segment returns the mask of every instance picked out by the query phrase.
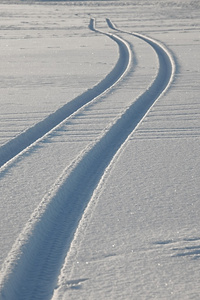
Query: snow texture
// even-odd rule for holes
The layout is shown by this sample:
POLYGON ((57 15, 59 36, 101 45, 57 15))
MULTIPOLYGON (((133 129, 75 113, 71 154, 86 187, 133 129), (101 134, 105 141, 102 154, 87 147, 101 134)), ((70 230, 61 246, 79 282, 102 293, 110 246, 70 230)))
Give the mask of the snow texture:
POLYGON ((199 213, 199 122, 200 106, 198 102, 199 88, 199 1, 153 1, 20 1, 4 1, 0 4, 2 23, 1 99, 0 166, 1 208, 0 299, 53 299, 198 299, 200 293, 198 280, 199 272, 198 260, 200 256, 199 213))

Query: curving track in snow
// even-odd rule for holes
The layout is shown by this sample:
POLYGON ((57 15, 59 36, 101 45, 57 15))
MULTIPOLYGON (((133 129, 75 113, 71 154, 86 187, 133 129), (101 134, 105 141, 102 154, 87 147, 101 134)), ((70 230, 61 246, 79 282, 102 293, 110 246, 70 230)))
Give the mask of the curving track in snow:
POLYGON ((160 66, 158 75, 154 83, 151 88, 151 89, 155 94, 152 98, 153 101, 150 103, 149 101, 149 107, 153 106, 152 105, 156 100, 159 96, 161 94, 165 92, 171 83, 173 79, 175 72, 175 66, 172 55, 170 54, 168 50, 163 47, 160 43, 152 39, 141 34, 126 31, 118 29, 114 23, 109 19, 107 17, 106 21, 109 27, 113 30, 119 32, 126 33, 133 36, 137 37, 141 39, 150 45, 155 51, 158 56, 160 66), (156 92, 154 88, 155 87, 156 87, 158 94, 157 92, 157 97, 155 98, 156 92))
MULTIPOLYGON (((119 150, 126 142, 129 136, 134 130, 148 112, 151 107, 168 88, 173 78, 174 70, 174 66, 173 61, 169 53, 160 44, 153 40, 143 36, 134 34, 138 37, 141 38, 151 46, 155 51, 158 57, 159 63, 159 68, 157 76, 150 87, 132 103, 110 127, 94 142, 87 147, 72 163, 70 167, 66 168, 58 180, 43 200, 38 208, 33 214, 28 224, 14 246, 5 264, 0 283, 1 285, 1 299, 50 299, 54 290, 59 273, 65 257, 81 217, 94 191, 98 188, 98 184, 100 180, 104 175, 106 169, 119 150)), ((105 33, 119 44, 120 51, 120 57, 118 62, 123 65, 123 73, 116 75, 115 73, 116 83, 125 74, 129 64, 131 53, 126 42, 122 39, 109 33, 105 33)), ((99 32, 95 28, 95 21, 91 19, 89 29, 99 32)), ((107 22, 110 28, 117 30, 109 19, 107 22)), ((110 86, 108 77, 106 77, 103 86, 110 86)))
POLYGON ((106 35, 116 42, 119 48, 119 58, 116 64, 109 74, 100 82, 91 89, 88 90, 74 99, 67 103, 56 111, 40 122, 29 128, 5 144, 0 147, 0 168, 8 163, 12 160, 19 155, 23 154, 28 149, 36 142, 42 138, 53 130, 57 127, 70 116, 89 103, 113 87, 121 78, 126 73, 129 63, 130 54, 128 52, 130 51, 128 46, 126 42, 119 37, 112 34, 101 32, 95 29, 95 20, 91 19, 89 26, 90 30, 98 32, 106 35))
MULTIPOLYGON (((108 26, 113 30, 137 37, 143 40, 153 48, 159 60, 159 67, 157 75, 151 86, 140 96, 136 100, 126 111, 111 129, 110 134, 109 141, 111 145, 117 145, 117 140, 121 136, 116 152, 114 149, 110 162, 105 169, 103 174, 97 186, 94 190, 90 201, 91 203, 93 198, 98 198, 99 195, 105 180, 107 172, 110 172, 110 168, 116 160, 119 153, 126 144, 129 138, 145 117, 156 101, 166 92, 173 80, 175 72, 175 64, 171 55, 159 42, 140 34, 119 30, 116 27, 109 19, 106 19, 108 26)), ((66 272, 68 265, 68 254, 70 257, 70 250, 66 256, 64 264, 61 270, 56 289, 54 291, 54 295, 52 299, 63 299, 63 295, 68 287, 80 285, 81 280, 70 280, 66 277, 66 272)), ((77 231, 78 235, 84 231, 81 227, 85 228, 84 214, 88 220, 89 214, 86 209, 80 221, 76 231, 77 231)), ((73 245, 74 240, 76 240, 76 234, 72 243, 72 252, 77 250, 76 243, 73 245)), ((108 150, 109 145, 107 145, 107 149, 103 150, 108 150)), ((67 275, 69 275, 68 270, 67 275)))
MULTIPOLYGON (((14 245, 4 265, 0 275, 0 296, 4 299, 46 299, 53 290, 48 287, 54 285, 63 260, 62 256, 68 246, 68 240, 70 241, 69 231, 73 233, 81 214, 81 209, 85 208, 85 199, 82 206, 75 208, 76 200, 74 202, 72 197, 76 197, 78 192, 77 187, 77 173, 82 169, 80 173, 87 180, 84 175, 87 162, 87 152, 90 154, 95 142, 82 153, 72 162, 70 167, 66 169, 52 188, 52 189, 33 214, 28 223, 14 245), (67 193, 71 200, 64 204, 67 193), (63 214, 65 208, 67 213, 63 214), (64 227, 65 231, 61 232, 64 227), (39 257, 40 263, 37 262, 39 257), (74 214, 74 210, 78 211, 74 214), (53 238, 49 239, 50 235, 53 238)), ((119 58, 113 70, 98 84, 93 89, 86 92, 75 99, 38 124, 23 133, 2 148, 0 154, 2 166, 0 171, 4 171, 19 155, 23 156, 31 147, 36 145, 39 141, 44 139, 46 135, 57 130, 72 114, 74 115, 90 103, 94 101, 114 87, 127 72, 131 61, 131 52, 128 44, 122 39, 112 34, 101 32, 95 29, 95 20, 91 19, 89 26, 90 30, 106 35, 118 44, 119 52, 119 58)))

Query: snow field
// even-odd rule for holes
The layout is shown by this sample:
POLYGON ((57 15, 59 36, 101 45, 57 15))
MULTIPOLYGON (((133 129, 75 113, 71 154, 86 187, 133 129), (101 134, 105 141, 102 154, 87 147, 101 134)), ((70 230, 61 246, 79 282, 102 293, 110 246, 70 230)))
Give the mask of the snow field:
MULTIPOLYGON (((25 230, 25 237, 20 236, 20 240, 24 240, 24 242, 25 246, 21 245, 26 249, 27 240, 26 236, 28 235, 29 238, 30 233, 29 234, 30 228, 30 224, 31 222, 35 223, 36 219, 37 220, 41 218, 35 216, 35 214, 34 213, 32 220, 28 224, 28 234, 26 228, 25 230)), ((17 259, 15 257, 19 256, 19 253, 22 251, 20 250, 16 250, 14 246, 14 248, 12 254, 11 253, 10 257, 14 258, 15 261, 17 259)), ((19 285, 22 281, 20 280, 20 276, 17 276, 19 283, 16 290, 15 290, 13 297, 15 297, 14 295, 16 295, 16 291, 18 291, 19 295, 19 297, 23 297, 22 296, 20 293, 20 289, 19 285)), ((43 217, 43 218, 45 222, 47 221, 48 226, 46 225, 44 225, 48 230, 49 233, 49 227, 50 225, 47 220, 49 218, 47 217, 43 217)), ((66 196, 66 192, 67 191, 56 194, 61 196, 58 196, 58 199, 62 199, 61 194, 66 196)), ((27 291, 30 293, 31 288, 29 284, 28 286, 28 282, 26 283, 27 291)), ((17 269, 21 272, 22 266, 20 262, 18 267, 18 265, 17 264, 17 269)), ((31 248, 36 249, 33 246, 33 244, 32 239, 28 238, 30 239, 30 242, 31 248)), ((27 259, 28 263, 31 260, 35 260, 32 258, 36 255, 31 255, 31 258, 27 259)), ((14 286, 14 282, 10 285, 9 286, 9 293, 10 293, 12 292, 10 288, 10 286, 14 286)), ((16 276, 15 272, 11 271, 14 276, 14 277, 16 281, 16 276)), ((84 163, 85 166, 83 170, 85 173, 85 167, 88 165, 86 164, 88 163, 84 163)), ((41 215, 44 209, 39 208, 39 211, 41 211, 41 215)), ((29 282, 32 284, 33 284, 33 280, 32 279, 31 281, 29 277, 29 282)), ((105 118, 105 113, 102 107, 102 112, 105 118)), ((62 185, 60 182, 58 185, 58 183, 55 185, 62 186, 62 185)), ((69 180, 70 186, 72 185, 70 178, 69 180)), ((44 205, 41 206, 43 207, 47 206, 46 205, 44 200, 44 205)), ((22 262, 24 265, 24 258, 22 258, 22 262)), ((77 214, 77 207, 76 210, 73 212, 77 214)), ((19 241, 17 241, 16 245, 19 245, 19 241)), ((45 245, 49 244, 47 242, 47 241, 45 241, 45 245)), ((23 288, 23 293, 25 293, 24 286, 23 288)), ((13 267, 14 263, 12 262, 11 266, 13 267)), ((23 277, 28 277, 26 276, 25 276, 22 272, 23 277)), ((38 297, 40 297, 39 291, 38 292, 38 297)), ((83 118, 84 116, 83 117, 82 113, 80 117, 83 118)), ((58 255, 57 251, 54 255, 58 255)), ((48 217, 48 213, 46 211, 45 215, 47 214, 48 217)), ((87 111, 88 113, 88 108, 89 104, 87 107, 87 111)), ((42 235, 44 235, 44 233, 42 230, 42 235)), ((42 247, 44 250, 44 243, 42 247)), ((8 257, 8 259, 10 265, 10 260, 8 257)), ((11 297, 12 299, 12 294, 8 297, 11 297)), ((45 256, 46 256, 46 252, 44 251, 45 256)), ((120 100, 120 106, 121 104, 121 98, 120 100)), ((110 138, 109 137, 108 142, 110 141, 110 138)), ((44 151, 42 151, 42 152, 44 156, 44 151)), ((100 162, 103 159, 99 159, 100 162)), ((36 232, 38 232, 38 229, 36 229, 36 232)), ((105 103, 104 105, 104 110, 105 108, 105 103)), ((91 154, 89 154, 89 156, 90 158, 91 154)), ((66 174, 64 178, 67 177, 66 174)), ((22 252, 27 252, 26 250, 22 252)), ((9 267, 6 267, 6 269, 8 268, 9 270, 9 267)), ((52 220, 52 215, 50 215, 51 217, 52 220)), ((42 287, 44 290, 44 286, 43 286, 42 287)), ((115 99, 113 96, 113 100, 115 99)), ((112 119, 113 117, 111 113, 112 119)), ((71 169, 70 172, 67 173, 71 173, 71 169)), ((34 224, 32 227, 34 228, 34 224)), ((79 176, 80 178, 80 174, 79 173, 79 176)), ((34 249, 34 252, 35 254, 35 250, 34 249)), ((91 105, 94 106, 94 105, 95 104, 91 105)), ((86 134, 84 133, 83 133, 84 135, 86 134)), ((62 178, 61 181, 63 181, 62 178)), ((55 194, 55 192, 52 193, 55 194)), ((56 204, 57 207, 58 204, 56 204)), ((32 235, 35 236, 35 234, 32 235)), ((37 239, 40 240, 40 238, 37 239)), ((32 275, 35 276, 35 275, 36 274, 32 275)), ((41 292, 44 293, 44 291, 41 292)), ((98 108, 98 103, 97 106, 98 108)), ((101 114, 100 117, 101 119, 101 114)), ((47 204, 48 206, 48 201, 47 204)), ((55 210, 54 208, 53 211, 55 210)), ((26 258, 26 253, 25 256, 26 258)), ((41 259, 41 254, 40 257, 41 259)), ((40 284, 41 286, 41 283, 39 283, 40 284)), ((78 123, 80 123, 79 121, 78 123)), ((85 161, 87 162, 87 160, 85 161)), ((80 170, 80 166, 79 169, 80 170)), ((80 171, 78 172, 80 173, 80 171)), ((65 178, 64 180, 66 180, 65 178)), ((57 203, 57 199, 56 202, 57 203)), ((50 222, 52 222, 51 220, 50 222)), ((21 246, 19 247, 21 248, 21 246)), ((7 270, 6 272, 8 272, 7 270)), ((30 275, 28 276, 30 277, 30 275)), ((39 286, 38 289, 39 290, 39 286)), ((127 54, 128 56, 128 53, 127 54)), ((102 103, 101 104, 102 106, 102 103)), ((116 107, 116 104, 115 105, 116 107)), ((77 119, 76 120, 77 122, 77 119)), ((101 151, 101 148, 100 149, 101 151)), ((51 197, 52 199, 52 196, 51 197)), ((55 200, 54 201, 55 203, 55 200)), ((40 212, 39 213, 40 215, 40 212)), ((70 222, 69 223, 70 225, 70 222)), ((40 224, 39 225, 40 227, 40 224)), ((61 227, 61 224, 60 225, 61 227)), ((39 231, 40 233, 40 230, 39 231)), ((37 234, 38 236, 38 233, 37 234)), ((48 234, 47 235, 48 237, 48 234)), ((13 259, 12 260, 13 262, 13 259)), ((25 265, 26 267, 26 264, 25 265)), ((32 264, 31 265, 32 267, 32 264)), ((41 267, 41 264, 40 265, 41 267)), ((6 275, 5 276, 6 278, 6 275)), ((12 276, 11 277, 12 279, 12 276)), ((43 284, 44 285, 44 282, 43 284)), ((35 289, 35 286, 34 287, 35 289)))
MULTIPOLYGON (((121 2, 101 5, 93 3, 78 8, 77 15, 84 17, 84 25, 88 26, 90 17, 97 15, 97 28, 101 31, 108 32, 108 28, 104 18, 98 17, 108 15, 122 32, 110 30, 111 34, 117 35, 129 45, 132 58, 128 71, 114 87, 64 120, 1 168, 1 187, 6 200, 1 202, 2 208, 2 263, 4 260, 1 295, 6 299, 50 299, 55 288, 53 299, 148 299, 198 299, 198 273, 199 243, 198 226, 199 222, 198 185, 199 114, 198 93, 198 50, 199 42, 196 32, 198 14, 195 6, 185 2, 177 3, 169 0, 165 5, 152 3, 134 4, 121 2), (148 99, 150 90, 156 98, 168 84, 169 80, 171 84, 167 93, 162 95, 150 110, 141 99, 148 99), (125 143, 123 143, 130 131, 127 121, 130 112, 137 118, 135 122, 136 128, 125 143), (170 60, 166 61, 167 56, 171 57, 167 47, 172 50, 176 67, 176 71, 173 82, 174 64, 170 67, 170 60), (139 28, 143 33, 136 37, 123 31, 135 32, 139 28), (159 42, 157 47, 153 40, 164 41, 167 46, 163 48, 159 42), (149 45, 145 32, 152 37, 149 45), (64 213, 66 206, 69 213, 67 219, 64 213), (130 12, 134 8, 134 20, 130 12), (190 19, 186 16, 190 7, 190 19), (56 282, 61 268, 61 273, 57 284, 56 282), (82 212, 89 201, 85 213, 82 212), (131 103, 136 100, 137 106, 131 103)), ((99 32, 91 32, 91 42, 94 36, 98 42, 94 45, 98 51, 105 46, 98 39, 103 36, 110 44, 110 50, 117 55, 117 45, 113 40, 99 32)), ((85 79, 93 86, 96 78, 108 82, 108 67, 103 76, 85 79)), ((51 32, 55 24, 49 21, 47 31, 51 32)), ((64 10, 65 4, 56 4, 58 11, 64 10)), ((47 4, 48 11, 54 12, 54 5, 47 4)), ((102 55, 109 63, 114 57, 102 55)), ((90 54, 87 50, 84 59, 89 61, 90 54)), ((34 10, 43 9, 43 5, 34 6, 34 10)), ((124 55, 119 50, 119 57, 124 55)), ((71 12, 74 7, 69 5, 71 12)))
POLYGON ((196 28, 191 32, 188 19, 185 24, 186 29, 177 27, 180 34, 175 34, 167 30, 167 40, 166 34, 158 30, 153 35, 165 40, 173 51, 176 62, 176 71, 175 78, 167 94, 157 102, 129 140, 126 146, 116 159, 102 184, 98 194, 94 198, 79 227, 72 245, 60 278, 60 291, 55 291, 55 299, 86 299, 148 299, 199 299, 199 267, 197 262, 199 258, 199 203, 198 199, 199 171, 198 151, 199 147, 199 108, 198 97, 199 89, 197 85, 199 68, 198 59, 199 39, 195 40, 196 28))

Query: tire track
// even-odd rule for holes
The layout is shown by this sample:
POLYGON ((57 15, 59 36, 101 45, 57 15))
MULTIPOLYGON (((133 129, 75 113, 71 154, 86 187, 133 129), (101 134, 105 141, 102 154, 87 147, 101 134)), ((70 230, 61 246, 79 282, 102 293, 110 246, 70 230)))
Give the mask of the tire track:
MULTIPOLYGON (((155 80, 149 89, 144 92, 127 110, 119 121, 121 127, 123 121, 122 118, 127 117, 125 124, 129 127, 124 127, 124 133, 119 130, 119 134, 125 134, 121 141, 121 143, 116 151, 113 151, 113 155, 109 163, 106 167, 98 183, 91 196, 89 204, 85 210, 78 225, 75 233, 74 238, 71 243, 73 251, 76 251, 76 232, 79 236, 79 234, 83 233, 85 226, 85 220, 89 218, 93 207, 92 205, 93 199, 97 199, 101 192, 102 187, 113 164, 116 160, 120 152, 126 144, 132 134, 135 130, 140 124, 156 101, 166 92, 170 85, 173 80, 175 72, 175 66, 173 58, 169 52, 160 44, 158 42, 139 34, 124 31, 117 29, 115 25, 108 19, 105 20, 110 28, 119 32, 123 32, 130 35, 135 36, 143 40, 151 46, 157 54, 159 62, 159 69, 158 74, 155 80), (75 240, 75 245, 72 244, 75 240)), ((57 287, 54 291, 54 296, 53 294, 52 300, 57 299, 63 299, 63 294, 66 289, 68 285, 71 281, 67 281, 65 270, 67 270, 68 262, 68 256, 70 256, 70 248, 65 259, 65 262, 61 270, 58 281, 57 287)), ((109 140, 112 142, 112 139, 109 140)))
POLYGON ((154 85, 157 86, 157 82, 158 83, 162 84, 158 90, 158 91, 160 95, 162 90, 164 94, 164 91, 168 88, 172 81, 175 73, 175 64, 172 56, 168 50, 166 49, 158 42, 157 41, 138 33, 130 32, 118 29, 116 25, 108 18, 106 18, 106 21, 109 27, 113 30, 119 32, 128 34, 137 37, 142 40, 149 44, 154 50, 156 53, 158 57, 160 66, 159 73, 155 82, 154 85))
MULTIPOLYGON (((129 106, 125 112, 121 114, 120 118, 95 142, 91 145, 73 162, 69 168, 66 168, 49 193, 43 200, 37 210, 34 212, 30 221, 11 252, 5 265, 1 282, 1 293, 2 299, 39 299, 50 299, 56 285, 56 281, 66 254, 68 250, 79 222, 92 195, 98 188, 98 184, 103 177, 106 169, 114 158, 116 154, 126 142, 128 138, 148 112, 151 107, 167 89, 173 78, 174 70, 174 65, 169 53, 160 45, 156 42, 143 36, 144 41, 151 45, 156 52, 159 60, 159 67, 158 74, 152 85, 129 106)), ((95 27, 93 18, 90 22, 90 29, 98 32, 95 27)), ((126 61, 130 60, 130 53, 126 51, 126 61)))
POLYGON ((5 144, 0 147, 0 168, 19 155, 23 154, 25 152, 36 142, 42 138, 51 131, 56 129, 59 125, 76 112, 81 108, 88 104, 101 95, 105 93, 115 85, 124 75, 128 67, 130 61, 127 60, 129 49, 127 43, 120 38, 112 34, 102 32, 95 29, 95 20, 91 18, 89 26, 88 26, 90 30, 103 34, 107 36, 117 43, 119 50, 119 57, 117 63, 111 71, 105 78, 92 88, 83 93, 67 103, 63 106, 40 122, 29 128, 5 144))
MULTIPOLYGON (((23 231, 19 236, 5 262, 0 275, 0 298, 5 299, 49 299, 55 285, 55 281, 57 277, 71 238, 71 231, 73 233, 81 214, 81 209, 84 209, 85 203, 85 199, 82 203, 78 203, 82 194, 79 196, 79 200, 71 201, 65 203, 65 198, 69 198, 77 197, 77 173, 79 168, 81 174, 86 171, 84 164, 87 164, 87 159, 83 159, 85 154, 86 158, 96 142, 92 142, 74 161, 68 166, 38 207, 33 213, 29 221, 23 231), (77 208, 77 212, 74 216, 74 205, 82 204, 77 208), (63 214, 66 208, 67 213, 63 214), (54 237, 51 240, 50 236, 54 237)), ((108 33, 101 32, 95 29, 95 20, 91 19, 89 26, 90 30, 106 35, 117 43, 119 48, 119 59, 110 74, 103 79, 102 83, 102 90, 98 88, 97 94, 91 99, 90 103, 107 92, 124 76, 128 69, 131 61, 131 52, 127 43, 121 38, 108 33)), ((45 137, 46 135, 59 128, 66 120, 65 119, 33 143, 16 156, 6 163, 0 170, 4 170, 19 155, 23 155, 27 150, 45 137)), ((87 103, 82 106, 73 114, 74 116, 85 106, 89 104, 88 100, 87 103)), ((87 188, 90 188, 85 177, 87 188)))

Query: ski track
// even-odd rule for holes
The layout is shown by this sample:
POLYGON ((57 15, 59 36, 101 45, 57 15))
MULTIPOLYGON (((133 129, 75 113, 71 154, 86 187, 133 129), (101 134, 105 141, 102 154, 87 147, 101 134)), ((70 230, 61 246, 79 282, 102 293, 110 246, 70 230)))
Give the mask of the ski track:
MULTIPOLYGON (((115 122, 108 131, 103 134, 99 139, 92 144, 72 162, 71 166, 65 169, 63 173, 35 211, 30 220, 16 242, 4 265, 0 282, 1 292, 0 291, 1 299, 21 299, 50 299, 56 286, 56 282, 63 263, 72 241, 79 222, 84 213, 84 211, 90 200, 92 195, 98 188, 98 184, 103 177, 106 169, 114 158, 116 154, 125 143, 129 137, 146 115, 152 106, 168 88, 173 79, 175 67, 171 55, 165 48, 155 41, 142 35, 125 32, 142 39, 154 49, 159 59, 159 69, 156 77, 151 86, 140 95, 115 122)), ((128 65, 131 54, 126 43, 120 38, 114 35, 102 32, 95 29, 95 20, 91 18, 89 26, 91 30, 107 35, 118 43, 120 51, 120 57, 116 66, 107 78, 103 80, 101 93, 110 87, 110 78, 116 77, 115 72, 122 66, 122 62, 128 65)), ((124 32, 117 29, 111 21, 107 19, 108 26, 115 31, 124 32)), ((122 77, 126 70, 125 67, 123 73, 117 75, 116 83, 122 77)))

